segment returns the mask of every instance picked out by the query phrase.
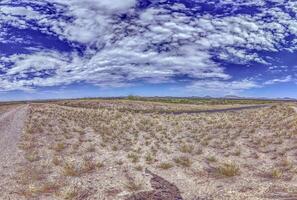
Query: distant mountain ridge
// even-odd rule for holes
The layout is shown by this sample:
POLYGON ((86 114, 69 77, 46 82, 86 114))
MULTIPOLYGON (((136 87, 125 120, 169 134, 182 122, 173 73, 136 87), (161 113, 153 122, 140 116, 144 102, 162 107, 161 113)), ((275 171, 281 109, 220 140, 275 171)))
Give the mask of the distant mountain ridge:
POLYGON ((254 99, 261 100, 259 99, 266 100, 292 100, 290 101, 294 100, 297 100, 296 98, 285 97, 281 98, 275 98, 259 97, 245 97, 233 95, 227 95, 222 98, 227 99, 254 99))
POLYGON ((223 97, 226 99, 245 99, 245 97, 242 97, 234 95, 227 95, 223 97))

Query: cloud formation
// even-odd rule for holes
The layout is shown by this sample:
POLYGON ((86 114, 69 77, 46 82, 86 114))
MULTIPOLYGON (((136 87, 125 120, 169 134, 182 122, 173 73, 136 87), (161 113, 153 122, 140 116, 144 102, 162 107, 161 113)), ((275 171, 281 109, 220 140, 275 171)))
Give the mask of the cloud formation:
MULTIPOLYGON (((27 0, 17 3, 11 0, 6 0, 0 2, 0 27, 4 30, 0 35, 0 42, 9 43, 8 38, 12 38, 13 34, 9 29, 13 28, 25 30, 34 30, 46 35, 58 38, 61 42, 68 44, 72 47, 72 51, 64 52, 59 49, 47 49, 41 43, 33 48, 29 49, 29 53, 19 53, 7 55, 0 51, 0 86, 1 90, 28 90, 38 87, 67 85, 80 82, 89 83, 103 87, 120 87, 140 83, 163 83, 186 82, 189 89, 195 91, 205 90, 233 92, 257 87, 261 85, 283 82, 279 79, 258 81, 240 78, 228 73, 222 62, 229 64, 252 65, 257 64, 272 67, 271 59, 261 54, 262 52, 295 51, 297 46, 295 40, 289 41, 288 36, 293 38, 297 35, 296 6, 294 2, 285 3, 281 1, 271 0, 274 6, 269 8, 265 6, 268 1, 236 1, 222 0, 215 4, 215 9, 223 8, 227 5, 232 8, 231 15, 223 12, 197 12, 202 8, 193 1, 191 6, 185 4, 162 1, 154 1, 147 7, 140 7, 141 1, 131 0, 120 1, 98 0, 61 0, 43 1, 27 0), (253 13, 239 12, 243 7, 258 6, 253 13)), ((33 42, 25 39, 16 40, 19 44, 33 42)), ((204 4, 211 4, 208 0, 204 4)))

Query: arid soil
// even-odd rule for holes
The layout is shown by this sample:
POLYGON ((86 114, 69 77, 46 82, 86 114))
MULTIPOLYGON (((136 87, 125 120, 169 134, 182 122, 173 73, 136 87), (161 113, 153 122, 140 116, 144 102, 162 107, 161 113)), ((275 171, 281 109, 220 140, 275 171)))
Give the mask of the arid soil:
MULTIPOLYGON (((10 168, 2 171, 9 178, 4 189, 2 184, 2 194, 9 195, 10 199, 47 200, 85 200, 203 200, 260 200, 277 199, 282 200, 297 199, 297 114, 294 104, 282 104, 243 110, 213 113, 185 113, 177 115, 173 113, 147 112, 135 112, 131 102, 123 111, 125 105, 111 104, 91 107, 73 102, 68 102, 61 105, 45 103, 26 106, 16 108, 2 115, 5 119, 8 115, 9 121, 21 128, 25 118, 24 132, 20 135, 19 128, 1 126, 1 130, 17 130, 13 132, 5 131, 10 139, 5 139, 6 143, 10 146, 6 157, 11 160, 20 160, 17 164, 12 163, 10 168)), ((147 103, 140 106, 142 110, 158 109, 147 103)), ((174 105, 174 110, 178 109, 178 105, 174 105)))
MULTIPOLYGON (((63 101, 56 103, 59 105, 72 107, 98 109, 102 108, 103 109, 115 109, 119 111, 126 112, 156 113, 185 113, 189 112, 198 113, 201 111, 210 111, 215 110, 220 111, 220 110, 236 108, 237 109, 241 107, 245 108, 250 107, 254 107, 255 105, 241 104, 219 104, 215 105, 203 104, 174 104, 170 103, 150 102, 139 101, 117 100, 76 100, 72 101, 63 101)), ((256 105, 257 106, 261 107, 264 105, 256 105)))
POLYGON ((6 110, 0 114, 0 150, 1 154, 0 159, 0 175, 1 179, 0 184, 0 199, 8 199, 14 196, 13 192, 12 187, 15 184, 12 182, 16 167, 17 164, 21 162, 21 153, 17 146, 19 142, 22 132, 26 115, 27 106, 17 106, 6 110))

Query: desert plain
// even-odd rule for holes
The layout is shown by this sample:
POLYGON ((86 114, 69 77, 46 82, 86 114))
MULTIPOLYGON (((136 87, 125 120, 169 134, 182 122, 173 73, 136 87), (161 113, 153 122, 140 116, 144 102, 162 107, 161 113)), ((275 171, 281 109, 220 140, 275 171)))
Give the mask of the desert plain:
POLYGON ((132 99, 87 99, 85 100, 70 100, 35 102, 26 102, 0 105, 0 148, 1 152, 0 163, 0 199, 9 200, 57 200, 163 200, 240 200, 297 199, 297 104, 293 102, 276 101, 272 102, 243 101, 189 103, 185 102, 143 101, 132 99))

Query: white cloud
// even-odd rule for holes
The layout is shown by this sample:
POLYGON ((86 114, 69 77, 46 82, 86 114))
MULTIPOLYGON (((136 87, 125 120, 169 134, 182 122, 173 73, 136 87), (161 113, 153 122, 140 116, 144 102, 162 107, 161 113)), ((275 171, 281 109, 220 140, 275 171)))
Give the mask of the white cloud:
POLYGON ((251 80, 243 79, 245 80, 237 81, 230 81, 210 80, 203 80, 194 82, 193 84, 186 87, 186 89, 190 92, 197 92, 201 94, 209 94, 216 95, 221 96, 219 95, 234 94, 238 94, 243 91, 249 89, 256 88, 260 87, 257 83, 251 80))
MULTIPOLYGON (((297 22, 288 14, 279 9, 262 9, 261 13, 253 16, 244 14, 239 14, 231 16, 214 16, 207 14, 188 15, 177 10, 191 11, 181 4, 173 4, 171 10, 164 6, 152 7, 140 12, 135 9, 137 0, 114 1, 106 0, 89 0, 85 1, 75 0, 52 0, 59 14, 50 14, 39 12, 29 6, 25 7, 0 6, 0 25, 5 23, 20 28, 30 28, 54 35, 70 43, 77 42, 88 47, 82 56, 75 52, 65 53, 40 48, 33 53, 28 55, 16 54, 6 58, 0 58, 4 62, 14 64, 9 69, 5 69, 5 74, 0 76, 0 88, 7 90, 69 84, 77 82, 86 82, 101 86, 120 86, 132 84, 138 81, 145 81, 151 83, 174 82, 176 76, 189 78, 193 80, 204 80, 195 82, 188 88, 227 91, 239 91, 259 86, 255 82, 247 80, 235 81, 231 77, 219 63, 213 61, 213 56, 232 63, 246 64, 252 61, 265 65, 269 63, 256 52, 259 51, 277 51, 281 49, 289 49, 284 45, 286 36, 290 34, 297 34, 296 28, 297 22), (269 22, 261 19, 268 14, 273 16, 274 20, 269 22), (124 13, 128 16, 134 16, 129 19, 121 20, 118 16, 124 13), (44 72, 48 72, 46 77, 41 76, 44 72), (71 20, 66 20, 65 16, 71 17, 71 20)), ((264 5, 265 1, 235 1, 223 0, 217 5, 231 4, 235 7, 239 5, 264 5)), ((296 5, 291 3, 287 5, 290 9, 295 10, 296 5)), ((32 3, 46 4, 47 0, 41 2, 25 0, 32 3)), ((0 33, 0 41, 5 40, 5 34, 0 33)))
POLYGON ((293 81, 293 79, 291 75, 289 75, 281 79, 277 78, 278 79, 267 80, 269 81, 264 82, 264 85, 270 85, 278 83, 285 83, 293 81))

